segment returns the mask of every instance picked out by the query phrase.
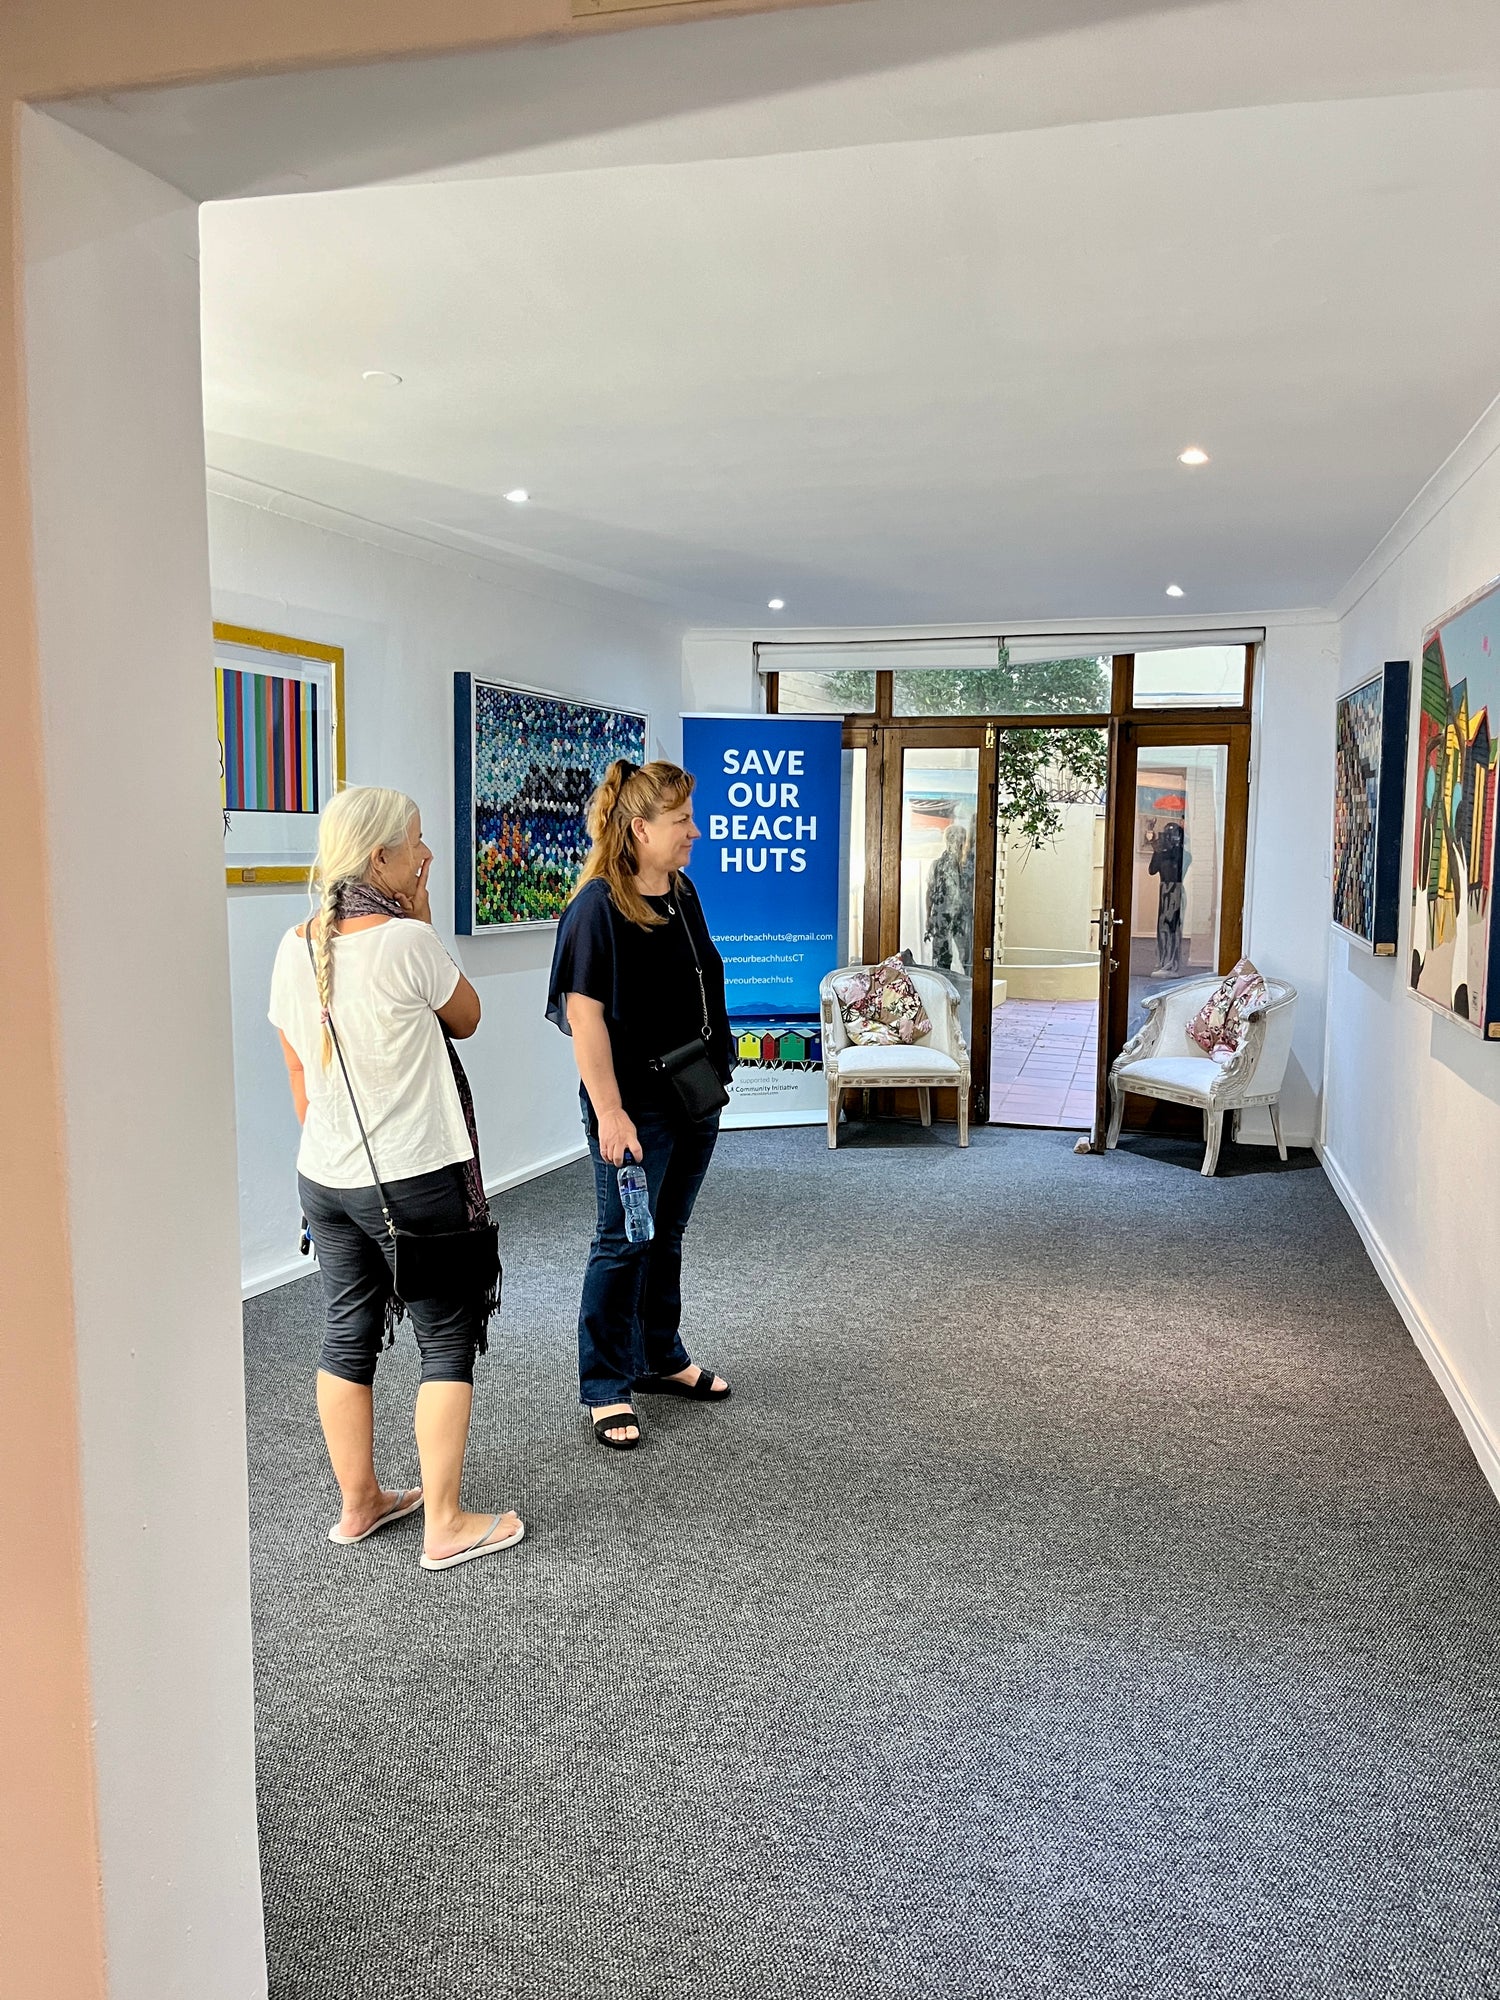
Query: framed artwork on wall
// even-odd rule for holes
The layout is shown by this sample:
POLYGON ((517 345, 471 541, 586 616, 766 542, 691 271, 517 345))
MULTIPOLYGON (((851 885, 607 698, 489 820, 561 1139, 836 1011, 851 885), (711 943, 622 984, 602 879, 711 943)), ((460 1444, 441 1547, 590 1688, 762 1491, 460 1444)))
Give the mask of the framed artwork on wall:
POLYGON ((227 882, 233 886, 304 883, 315 856, 318 814, 345 779, 344 728, 344 656, 341 648, 217 622, 214 628, 214 662, 227 882))
POLYGON ((487 681, 464 672, 454 676, 455 834, 455 930, 462 935, 550 925, 559 918, 589 849, 585 815, 591 794, 616 758, 645 763, 648 717, 637 713, 487 681))
POLYGON ((1416 997, 1489 1039, 1500 1039, 1500 929, 1493 924, 1497 765, 1500 747, 1500 584, 1497 580, 1447 614, 1424 638, 1418 723, 1410 986, 1416 997))
POLYGON ((1377 955, 1394 955, 1398 944, 1402 837, 1410 680, 1410 661, 1390 661, 1375 677, 1338 696, 1336 709, 1335 783, 1332 852, 1332 922, 1377 955))

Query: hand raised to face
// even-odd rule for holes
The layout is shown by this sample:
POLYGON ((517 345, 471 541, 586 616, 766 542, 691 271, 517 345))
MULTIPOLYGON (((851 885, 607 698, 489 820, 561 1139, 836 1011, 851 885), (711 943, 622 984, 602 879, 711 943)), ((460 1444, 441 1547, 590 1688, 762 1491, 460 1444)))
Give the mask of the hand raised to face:
POLYGON ((413 887, 409 891, 395 890, 394 894, 406 915, 422 922, 431 923, 432 919, 428 883, 433 858, 428 853, 418 867, 413 887))

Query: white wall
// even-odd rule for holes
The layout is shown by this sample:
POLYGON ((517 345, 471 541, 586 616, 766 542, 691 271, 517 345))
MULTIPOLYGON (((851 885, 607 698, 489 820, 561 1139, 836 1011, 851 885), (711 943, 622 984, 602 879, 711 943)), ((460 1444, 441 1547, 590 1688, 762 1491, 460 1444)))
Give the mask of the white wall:
POLYGON ((1093 805, 1070 805, 1059 808, 1061 824, 1056 840, 1035 848, 1021 835, 1006 841, 1004 864, 1005 949, 1048 949, 1087 953, 1096 949, 1095 917, 1100 906, 1100 863, 1104 841, 1101 812, 1093 805))
POLYGON ((210 652, 194 207, 173 190, 37 113, 22 112, 26 352, 54 946, 59 985, 101 1869, 111 2000, 249 2000, 266 1992, 254 1783, 245 1428, 229 1065, 229 989, 210 652))
POLYGON ((753 642, 743 637, 691 632, 682 641, 682 707, 685 712, 704 711, 755 712, 762 706, 759 677, 754 668, 753 642))
MULTIPOLYGON (((346 649, 347 779, 398 787, 417 799, 435 856, 432 889, 435 923, 482 996, 484 1023, 462 1053, 474 1090, 485 1179, 492 1189, 576 1156, 582 1146, 570 1045, 543 1017, 553 931, 454 940, 453 927, 452 675, 459 670, 643 709, 651 716, 653 753, 680 754, 681 630, 638 601, 517 564, 478 566, 324 510, 214 476, 209 511, 214 614, 219 620, 333 644, 346 649)), ((270 969, 279 937, 306 912, 306 892, 234 887, 228 892, 244 1284, 253 1290, 305 1269, 296 1253, 297 1205, 294 1172, 297 1132, 276 1039, 264 1016, 270 969)))
MULTIPOLYGON (((1292 1051, 1282 1097, 1282 1127, 1289 1144, 1308 1147, 1317 1137, 1322 1079, 1332 805, 1333 705, 1338 667, 1338 628, 1330 619, 1268 622, 1257 690, 1244 950, 1267 975, 1288 980, 1299 990, 1292 1051)), ((1264 1111, 1244 1115, 1244 1138, 1270 1142, 1269 1121, 1264 1111)))
POLYGON ((1500 1165, 1500 1046, 1433 1012, 1407 991, 1411 914, 1409 890, 1420 651, 1424 633, 1441 614, 1500 572, 1500 418, 1492 413, 1367 565, 1359 597, 1342 621, 1342 686, 1354 686, 1389 658, 1413 661, 1413 725, 1409 735, 1400 942, 1395 957, 1375 959, 1329 928, 1325 1164, 1356 1216, 1377 1263, 1452 1399, 1492 1483, 1500 1490, 1500 1303, 1494 1281, 1500 1165))

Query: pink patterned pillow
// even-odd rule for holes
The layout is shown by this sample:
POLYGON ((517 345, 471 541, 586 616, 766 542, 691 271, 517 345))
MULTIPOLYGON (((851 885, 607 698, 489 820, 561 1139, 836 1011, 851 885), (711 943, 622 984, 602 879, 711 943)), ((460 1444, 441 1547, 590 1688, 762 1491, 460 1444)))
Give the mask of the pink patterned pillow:
POLYGON ((1188 1037, 1216 1062, 1227 1065, 1240 1051, 1248 1025, 1245 1017, 1251 1012, 1268 1004, 1270 995, 1264 978, 1248 958, 1241 958, 1187 1027, 1188 1037))
POLYGON ((849 1040, 860 1045, 909 1045, 930 1033, 932 1025, 916 988, 900 958, 893 957, 833 982, 849 1040))

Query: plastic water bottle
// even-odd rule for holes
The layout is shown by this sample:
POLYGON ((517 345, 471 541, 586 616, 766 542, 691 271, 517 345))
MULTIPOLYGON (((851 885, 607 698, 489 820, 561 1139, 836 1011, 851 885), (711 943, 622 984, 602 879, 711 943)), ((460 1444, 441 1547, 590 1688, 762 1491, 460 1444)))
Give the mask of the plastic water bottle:
POLYGON ((617 1179, 628 1241, 640 1243, 650 1241, 654 1236, 654 1220, 651 1211, 647 1179, 643 1165, 631 1161, 628 1152, 624 1162, 618 1170, 617 1179))

